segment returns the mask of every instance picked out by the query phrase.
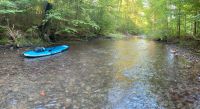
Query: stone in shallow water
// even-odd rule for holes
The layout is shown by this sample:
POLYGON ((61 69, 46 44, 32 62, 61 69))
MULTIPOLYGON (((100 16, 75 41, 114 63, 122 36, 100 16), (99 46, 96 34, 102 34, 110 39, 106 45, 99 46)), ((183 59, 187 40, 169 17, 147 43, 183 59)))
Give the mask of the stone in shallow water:
POLYGON ((199 75, 198 80, 200 83, 200 77, 199 75))
POLYGON ((36 104, 36 106, 32 109, 47 109, 44 104, 36 104))
POLYGON ((58 104, 56 100, 51 100, 44 106, 51 108, 57 106, 57 104, 58 104))
POLYGON ((67 98, 64 103, 63 106, 60 107, 66 107, 63 109, 68 108, 72 106, 72 100, 67 98))

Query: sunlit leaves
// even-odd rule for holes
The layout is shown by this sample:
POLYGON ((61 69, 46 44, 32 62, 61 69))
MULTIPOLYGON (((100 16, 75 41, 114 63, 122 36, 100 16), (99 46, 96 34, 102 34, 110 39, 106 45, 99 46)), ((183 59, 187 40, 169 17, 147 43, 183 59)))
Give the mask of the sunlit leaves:
POLYGON ((26 11, 25 8, 26 7, 30 6, 28 5, 30 2, 30 0, 18 0, 14 2, 12 1, 5 0, 1 0, 0 3, 0 14, 11 14, 20 13, 26 11))
POLYGON ((50 0, 53 6, 53 9, 45 15, 44 11, 47 0, 0 0, 0 14, 15 14, 24 12, 24 14, 31 13, 31 12, 36 14, 42 16, 43 20, 43 24, 49 21, 49 27, 54 28, 58 31, 64 31, 67 33, 74 33, 72 34, 80 33, 84 36, 94 33, 100 35, 106 35, 110 33, 118 33, 116 32, 138 34, 142 29, 145 34, 162 38, 172 36, 177 36, 177 32, 181 32, 180 36, 198 34, 199 30, 200 12, 200 2, 197 0, 50 0))
POLYGON ((1 0, 0 3, 0 8, 17 8, 16 4, 13 2, 5 0, 1 0))
POLYGON ((68 20, 62 17, 61 13, 54 13, 50 12, 52 13, 47 14, 47 16, 46 20, 53 19, 59 20, 62 21, 68 21, 68 20))
POLYGON ((0 14, 12 14, 24 12, 24 10, 0 10, 0 14))

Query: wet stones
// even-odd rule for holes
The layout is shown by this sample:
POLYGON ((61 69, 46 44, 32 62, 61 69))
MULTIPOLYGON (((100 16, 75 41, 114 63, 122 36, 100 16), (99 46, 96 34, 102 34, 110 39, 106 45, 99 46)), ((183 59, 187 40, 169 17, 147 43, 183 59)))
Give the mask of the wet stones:
POLYGON ((192 105, 196 102, 200 100, 200 97, 199 88, 195 87, 197 88, 193 88, 189 87, 183 89, 183 86, 182 89, 178 88, 170 89, 170 94, 171 100, 175 102, 176 103, 176 107, 180 109, 187 107, 191 107, 191 105, 192 105))

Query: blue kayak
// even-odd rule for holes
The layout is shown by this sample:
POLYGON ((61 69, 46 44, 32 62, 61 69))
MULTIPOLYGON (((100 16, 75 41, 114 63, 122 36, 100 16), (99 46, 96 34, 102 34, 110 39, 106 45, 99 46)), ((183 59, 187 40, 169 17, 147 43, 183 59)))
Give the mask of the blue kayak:
POLYGON ((22 54, 26 57, 35 58, 36 57, 40 57, 52 55, 62 52, 69 49, 69 46, 67 45, 59 45, 61 46, 47 47, 49 48, 39 47, 34 50, 26 51, 22 54))

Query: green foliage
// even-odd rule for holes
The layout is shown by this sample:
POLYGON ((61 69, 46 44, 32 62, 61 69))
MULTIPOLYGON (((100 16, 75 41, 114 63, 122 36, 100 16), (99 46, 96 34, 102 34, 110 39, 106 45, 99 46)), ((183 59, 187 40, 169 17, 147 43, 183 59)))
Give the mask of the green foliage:
POLYGON ((107 36, 115 39, 121 39, 127 37, 123 34, 119 33, 115 33, 115 34, 112 33, 107 36))
MULTIPOLYGON (((132 10, 130 5, 127 10, 121 10, 118 8, 124 8, 123 4, 119 5, 121 1, 115 0, 98 0, 94 1, 86 0, 58 0, 60 1, 51 0, 51 4, 53 5, 53 9, 52 9, 45 15, 44 11, 47 0, 15 0, 17 1, 11 0, 0 0, 0 14, 5 15, 6 19, 8 19, 8 24, 10 25, 15 24, 17 28, 24 25, 28 25, 25 29, 29 37, 35 37, 38 33, 38 28, 31 28, 37 25, 44 25, 48 24, 47 29, 51 29, 55 30, 56 34, 66 34, 72 36, 86 37, 93 36, 102 36, 117 32, 130 33, 134 34, 138 33, 138 29, 132 20, 128 11, 132 10), (29 17, 34 17, 34 15, 40 15, 36 17, 43 18, 40 22, 36 24, 36 23, 31 24, 28 22, 26 22, 30 24, 25 24, 18 19, 12 21, 12 16, 19 17, 23 15, 27 15, 27 20, 29 17), (124 13, 126 14, 127 17, 124 17, 124 13)), ((123 1, 128 3, 130 1, 123 1)), ((1 18, 0 21, 1 23, 1 18)))
POLYGON ((118 31, 122 33, 136 34, 139 34, 140 32, 139 28, 137 27, 133 21, 129 18, 130 19, 125 20, 127 21, 122 20, 117 28, 118 31))
POLYGON ((48 15, 47 13, 47 18, 43 20, 47 21, 51 19, 53 19, 61 21, 68 21, 68 20, 62 17, 62 14, 54 11, 50 12, 48 15))
POLYGON ((24 12, 23 10, 0 10, 0 14, 12 14, 24 12))
POLYGON ((171 1, 163 0, 148 0, 149 7, 143 9, 145 13, 148 24, 147 26, 143 27, 143 28, 146 32, 149 35, 156 38, 160 38, 162 40, 167 40, 174 37, 183 39, 184 38, 189 38, 198 39, 198 37, 200 37, 198 25, 200 24, 199 22, 200 20, 199 13, 200 15, 200 3, 199 1, 191 0, 192 1, 186 0, 175 0, 171 1))
POLYGON ((1 0, 0 3, 0 7, 3 8, 15 8, 16 10, 17 7, 15 3, 15 2, 5 0, 1 0))
POLYGON ((69 34, 73 34, 77 33, 77 29, 68 27, 67 27, 64 29, 56 32, 56 34, 65 34, 65 33, 69 34))
POLYGON ((8 43, 9 43, 9 39, 8 38, 4 36, 0 36, 0 45, 4 45, 8 43))
POLYGON ((35 37, 39 36, 39 30, 37 27, 42 24, 46 26, 44 33, 52 33, 47 30, 54 30, 54 33, 59 34, 65 34, 65 36, 77 36, 85 38, 91 36, 105 36, 118 33, 123 34, 138 34, 142 33, 157 39, 166 40, 174 37, 183 38, 189 37, 197 40, 200 39, 200 27, 199 29, 200 21, 200 2, 193 0, 151 0, 57 0, 51 0, 51 4, 53 5, 53 9, 51 9, 45 16, 45 5, 47 2, 47 0, 0 0, 0 15, 2 16, 0 19, 0 25, 9 26, 15 24, 17 30, 23 31, 29 37, 35 37), (30 21, 31 17, 34 21, 30 21))
POLYGON ((5 32, 7 27, 5 26, 1 26, 0 24, 0 33, 1 33, 5 32))
POLYGON ((32 26, 32 27, 27 29, 26 32, 26 34, 30 37, 35 38, 39 38, 39 34, 37 26, 32 26))
POLYGON ((24 12, 26 10, 20 9, 19 10, 18 4, 21 2, 19 1, 14 2, 5 0, 1 0, 0 3, 0 14, 12 14, 24 12))

